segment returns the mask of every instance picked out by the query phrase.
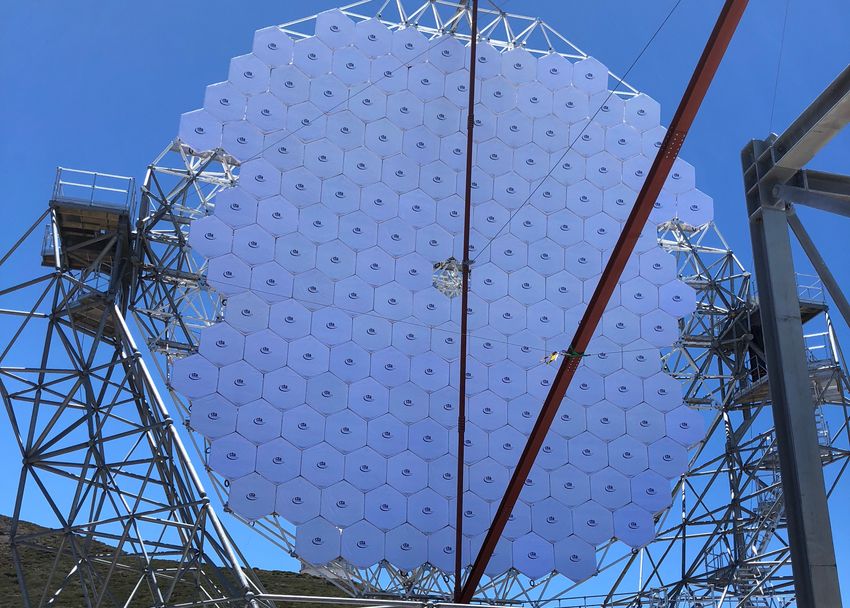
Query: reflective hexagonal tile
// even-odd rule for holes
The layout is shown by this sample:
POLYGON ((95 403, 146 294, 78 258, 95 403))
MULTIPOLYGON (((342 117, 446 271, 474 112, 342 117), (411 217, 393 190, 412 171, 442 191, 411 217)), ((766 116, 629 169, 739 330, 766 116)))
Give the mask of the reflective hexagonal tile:
POLYGON ((294 105, 306 101, 309 95, 309 87, 310 81, 306 74, 294 65, 282 65, 271 70, 270 91, 282 102, 287 106, 294 105))
POLYGON ((219 373, 217 391, 231 402, 237 405, 245 404, 260 398, 262 390, 262 374, 245 361, 239 361, 223 367, 219 373))
POLYGON ((627 434, 645 444, 649 444, 659 439, 665 435, 665 422, 663 413, 652 407, 646 404, 641 404, 626 413, 627 434))
POLYGON ((235 479, 249 474, 255 470, 257 447, 252 443, 237 433, 233 433, 210 441, 209 463, 211 467, 220 474, 230 479, 235 479))
POLYGON ((627 123, 642 131, 645 131, 657 127, 660 121, 660 104, 645 94, 642 93, 627 100, 625 106, 625 119, 627 123))
POLYGON ((531 505, 531 519, 533 531, 543 539, 550 542, 556 542, 564 539, 572 533, 572 522, 569 511, 563 504, 551 497, 531 505))
POLYGON ((222 121, 205 110, 196 110, 181 115, 179 130, 179 138, 194 150, 199 151, 212 150, 221 146, 222 138, 222 121))
POLYGON ((662 372, 648 378, 644 382, 644 393, 646 401, 652 405, 655 409, 666 412, 678 407, 682 404, 682 392, 683 388, 681 384, 671 376, 662 372))
POLYGON ((189 243, 193 250, 203 257, 211 258, 229 253, 233 245, 233 229, 216 216, 208 216, 196 220, 189 234, 189 243))
POLYGON ((573 527, 576 535, 583 540, 596 546, 608 540, 614 535, 613 526, 613 519, 611 511, 605 507, 593 501, 589 501, 573 509, 573 527))
POLYGON ((571 439, 588 430, 588 416, 593 417, 593 412, 596 407, 588 408, 566 399, 561 405, 551 427, 552 432, 566 439, 571 439))
POLYGON ((648 459, 645 445, 635 438, 628 436, 622 436, 612 441, 608 446, 609 460, 610 466, 627 476, 631 477, 640 473, 646 469, 648 465, 648 459))
POLYGON ((614 514, 614 530, 616 537, 627 545, 634 548, 642 547, 652 541, 655 535, 655 525, 651 514, 637 505, 631 504, 618 509, 614 514))
POLYGON ((201 330, 199 353, 207 360, 219 366, 227 365, 241 360, 244 355, 245 336, 226 323, 217 323, 201 330))
POLYGON ((311 336, 300 338, 290 343, 287 362, 288 366, 306 378, 310 378, 324 372, 328 369, 329 355, 329 351, 327 347, 311 336))
MULTIPOLYGON (((571 185, 577 184, 584 180, 586 173, 586 161, 584 157, 575 150, 568 150, 565 152, 555 151, 551 154, 549 164, 551 171, 552 178, 558 183, 568 187, 571 185)), ((549 180, 543 183, 547 183, 551 180, 549 180)))
POLYGON ((276 489, 274 484, 257 474, 250 474, 233 481, 230 486, 227 504, 235 513, 249 520, 255 520, 270 514, 274 511, 276 494, 276 489))
POLYGON ((316 18, 315 29, 316 37, 324 42, 331 48, 339 48, 344 47, 350 44, 354 41, 355 29, 355 24, 338 9, 333 9, 320 13, 316 18))
POLYGON ((540 578, 552 572, 555 567, 553 545, 535 533, 531 533, 521 537, 513 542, 513 564, 516 569, 532 579, 540 578))
POLYGON ((424 102, 408 90, 404 90, 399 92, 390 94, 387 98, 386 109, 386 117, 400 129, 407 130, 423 124, 424 114, 424 102))
POLYGON ((284 367, 274 371, 264 374, 263 385, 263 398, 274 406, 283 411, 289 410, 302 404, 306 398, 306 380, 290 368, 284 367))
POLYGON ((569 507, 574 507, 582 504, 586 502, 590 499, 590 479, 588 474, 572 465, 564 465, 551 472, 550 477, 551 496, 561 503, 569 507))
POLYGON ((347 409, 327 416, 325 427, 325 441, 345 455, 365 447, 367 425, 365 420, 347 409))
POLYGON ((294 44, 293 51, 293 65, 310 77, 314 78, 330 72, 332 61, 332 51, 319 38, 313 37, 309 37, 298 41, 294 44))
POLYGON ((669 507, 672 500, 670 486, 670 481, 657 473, 648 469, 631 479, 631 491, 633 503, 651 513, 657 513, 669 507))
POLYGON ((632 343, 640 337, 640 326, 639 317, 634 313, 621 306, 607 310, 603 316, 602 325, 602 333, 613 342, 620 345, 626 345, 632 343))
POLYGON ((702 226, 713 218, 713 212, 714 206, 711 197, 695 189, 683 192, 677 195, 676 200, 676 206, 679 219, 685 224, 695 226, 702 226))
POLYGON ((354 40, 354 45, 370 57, 376 57, 384 55, 390 51, 392 40, 392 34, 389 29, 376 18, 372 18, 358 22, 355 27, 354 40))
POLYGON ((278 484, 294 479, 299 475, 301 464, 301 450, 282 438, 278 438, 258 446, 257 453, 256 470, 263 477, 273 483, 278 484))
POLYGON ((381 172, 381 158, 375 153, 367 149, 360 148, 346 152, 345 156, 344 169, 345 174, 356 184, 363 186, 379 181, 381 172))
POLYGON ((367 442, 374 450, 383 455, 388 457, 396 455, 407 449, 408 431, 407 427, 401 421, 389 414, 387 414, 368 421, 367 432, 367 442))
POLYGON ((318 516, 320 508, 320 490, 302 477, 297 477, 277 486, 275 506, 275 512, 293 524, 300 525, 318 516))
MULTIPOLYGON (((473 464, 487 457, 488 453, 488 438, 487 433, 475 424, 468 422, 464 436, 464 456, 466 464, 473 464)), ((449 450, 451 454, 456 456, 457 448, 456 442, 452 441, 449 444, 449 450)))
POLYGON ((433 419, 445 428, 450 429, 455 428, 457 424, 457 390, 450 386, 435 392, 430 395, 429 402, 429 418, 433 419))
POLYGON ((366 493, 365 498, 365 512, 366 520, 371 522, 379 528, 386 531, 396 529, 407 520, 407 500, 400 492, 389 485, 383 485, 366 493))
POLYGON ((332 62, 332 73, 338 76, 338 78, 348 86, 356 89, 360 89, 368 82, 370 74, 370 63, 366 56, 358 49, 353 47, 347 47, 334 50, 332 62))
POLYGON ((416 529, 427 534, 433 533, 445 527, 449 521, 449 500, 431 489, 426 488, 408 497, 408 521, 416 529))
POLYGON ((302 464, 301 473, 303 477, 319 488, 326 488, 342 480, 344 472, 344 459, 343 455, 327 443, 319 443, 305 450, 302 455, 302 464))
POLYGON ((280 437, 282 421, 282 413, 267 402, 261 399, 240 407, 237 419, 237 431, 241 435, 259 446, 280 437))
POLYGON ((329 364, 335 375, 347 383, 352 383, 366 378, 369 374, 369 355, 367 351, 359 345, 352 341, 335 346, 331 348, 329 364))
POLYGON ((704 438, 705 434, 705 424, 702 416, 700 412, 685 405, 682 405, 670 411, 665 414, 667 433, 669 437, 686 447, 691 447, 704 438))
POLYGON ((679 477, 687 470, 688 460, 687 450, 679 443, 668 437, 664 437, 649 445, 648 451, 649 461, 649 469, 657 472, 668 479, 675 479, 679 477))
POLYGON ((388 412, 388 407, 389 391, 382 385, 372 378, 365 379, 351 384, 349 388, 349 408, 367 421, 379 417, 388 412))
POLYGON ((345 481, 341 481, 322 489, 320 513, 322 517, 342 528, 347 527, 362 519, 364 514, 364 496, 362 491, 345 481))
POLYGON ((218 438, 236 431, 237 407, 217 394, 192 400, 192 405, 189 422, 192 429, 211 439, 218 438))
POLYGON ((626 476, 612 468, 608 467, 594 473, 591 477, 591 495, 593 500, 611 510, 619 508, 629 503, 631 499, 629 482, 626 476))
POLYGON ((386 483, 386 458, 369 447, 363 447, 345 455, 345 473, 344 478, 350 482, 353 486, 365 492, 375 489, 386 483))
POLYGON ((573 535, 561 541, 554 545, 555 559, 555 566, 557 571, 576 583, 580 582, 595 574, 597 570, 595 549, 592 545, 573 535))
POLYGON ((510 470, 491 458, 485 458, 474 464, 469 469, 469 491, 474 494, 489 502, 499 501, 504 494, 510 478, 510 470))
POLYGON ((568 445, 569 461, 579 469, 587 473, 594 473, 607 466, 608 462, 607 449, 606 442, 589 433, 582 433, 571 440, 568 445))
POLYGON ((605 377, 605 398, 613 404, 622 409, 629 409, 639 404, 643 399, 642 381, 639 377, 625 371, 605 377))
POLYGON ((301 558, 310 563, 317 564, 326 564, 340 555, 340 532, 338 528, 323 518, 317 517, 301 525, 296 528, 295 552, 301 558))
MULTIPOLYGON (((464 521, 463 526, 464 536, 471 537, 484 533, 489 528, 492 521, 490 513, 491 505, 478 496, 471 493, 464 497, 463 506, 463 515, 464 521)), ((453 500, 450 512, 454 513, 456 508, 453 500)))
POLYGON ((245 342, 244 358, 251 365, 263 373, 277 370, 286 359, 287 349, 287 343, 275 333, 268 329, 263 329, 248 336, 245 342))
POLYGON ((326 372, 307 379, 307 395, 306 402, 319 413, 326 415, 345 410, 347 401, 347 384, 336 373, 326 372))
POLYGON ((325 418, 311 407, 306 405, 302 405, 288 411, 284 412, 282 430, 282 436, 294 445, 300 448, 307 448, 314 446, 323 441, 325 433, 325 418))
POLYGON ((405 495, 413 494, 425 488, 428 482, 428 473, 427 464, 417 455, 409 451, 403 451, 387 459, 387 483, 405 495))
POLYGON ((344 528, 341 537, 341 556, 354 566, 366 568, 379 562, 384 554, 384 535, 380 530, 366 521, 360 521, 344 528))
POLYGON ((286 298, 291 297, 293 284, 292 275, 280 265, 275 262, 269 262, 252 267, 251 271, 251 281, 250 283, 251 291, 257 295, 268 303, 278 302, 286 298))
POLYGON ((410 570, 425 563, 427 559, 427 536, 409 524, 404 524, 387 532, 385 543, 387 560, 403 569, 410 570))

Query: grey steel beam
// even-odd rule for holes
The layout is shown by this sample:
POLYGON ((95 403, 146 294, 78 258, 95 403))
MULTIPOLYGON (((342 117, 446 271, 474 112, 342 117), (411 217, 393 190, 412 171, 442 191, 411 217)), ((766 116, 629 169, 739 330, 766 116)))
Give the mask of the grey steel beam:
MULTIPOLYGON (((809 376, 785 204, 772 197, 772 186, 768 187, 757 161, 774 142, 772 138, 766 141, 753 141, 741 152, 746 183, 749 188, 747 200, 756 279, 758 285, 766 362, 770 381, 770 395, 776 434, 797 603, 801 608, 839 608, 842 603, 809 376)), ((810 141, 808 149, 816 147, 810 141)))
POLYGON ((850 176, 804 169, 799 171, 786 183, 775 186, 772 193, 775 198, 791 202, 845 216, 850 218, 850 176))
POLYGON ((850 304, 836 280, 807 231, 791 206, 789 204, 787 221, 807 257, 817 273, 846 323, 850 326, 850 304))
POLYGON ((754 159, 744 167, 747 198, 758 197, 757 186, 762 185, 771 189, 777 185, 786 183, 808 162, 845 126, 850 122, 850 65, 848 65, 818 97, 789 127, 781 136, 771 138, 754 159), (758 176, 754 173, 758 168, 758 176))

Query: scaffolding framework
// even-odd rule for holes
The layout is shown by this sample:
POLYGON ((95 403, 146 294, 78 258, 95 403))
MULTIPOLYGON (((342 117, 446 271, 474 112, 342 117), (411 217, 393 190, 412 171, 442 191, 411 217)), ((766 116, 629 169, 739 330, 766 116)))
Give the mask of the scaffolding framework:
MULTIPOLYGON (((171 362, 196 350, 199 329, 219 319, 222 301, 204 285, 205 265, 187 246, 189 224, 214 209, 216 192, 235 184, 239 167, 220 150, 198 154, 175 141, 147 169, 137 210, 131 184, 103 174, 60 172, 50 207, 0 260, 0 267, 30 268, 37 227, 49 221, 39 252, 46 272, 0 289, 0 323, 10 342, 0 345, 0 392, 23 458, 10 537, 25 606, 46 606, 79 594, 81 606, 124 606, 130 598, 151 606, 269 606, 298 599, 264 593, 227 535, 183 445, 170 411, 188 425, 188 405, 173 393, 164 401, 145 363, 149 362, 166 383, 171 362), (18 525, 37 503, 55 523, 48 532, 33 534, 18 525), (49 577, 37 580, 27 574, 24 565, 35 550, 55 556, 49 577), (130 581, 130 595, 118 596, 117 580, 130 581), (152 356, 136 347, 127 319, 152 356)), ((497 604, 609 606, 780 608, 795 603, 787 496, 782 491, 781 442, 775 430, 775 392, 768 379, 765 299, 756 295, 752 279, 713 224, 692 227, 673 220, 660 228, 659 243, 677 257, 680 277, 698 292, 698 310, 680 323, 681 339, 664 355, 665 368, 685 384, 687 402, 710 418, 707 435, 693 453, 691 465, 674 489, 674 506, 659 517, 657 541, 636 552, 614 542, 600 548, 598 578, 610 590, 603 596, 583 596, 581 588, 555 574, 531 581, 513 571, 483 582, 475 597, 497 604)), ((792 304, 800 320, 806 384, 827 499, 836 496, 850 455, 849 375, 820 286, 793 284, 792 304)), ((783 153, 787 162, 775 162, 785 135, 763 141, 759 154, 784 171, 764 192, 776 200, 844 321, 850 321, 850 306, 788 201, 849 216, 850 178, 790 167, 795 156, 783 153)), ((411 608, 451 597, 454 580, 429 566, 406 572, 386 563, 363 570, 338 561, 323 567, 302 562, 303 570, 323 576, 366 606, 368 598, 381 598, 381 605, 411 608)), ((407 11, 399 0, 368 1, 344 8, 353 19, 369 18, 377 12, 391 27, 414 26, 433 36, 451 32, 462 39, 470 21, 465 1, 437 0, 407 11)), ((483 9, 482 32, 492 44, 506 48, 522 46, 538 54, 555 50, 576 59, 587 56, 540 20, 483 9)), ((296 558, 292 531, 282 519, 270 517, 248 524, 278 548, 296 558)), ((833 88, 833 119, 848 121, 847 94, 833 88)), ((207 468, 212 490, 227 511, 225 482, 207 468)), ((824 104, 817 104, 806 123, 809 131, 823 127, 824 104)), ((197 434, 190 435, 199 459, 206 465, 206 444, 197 434)), ((308 19, 281 26, 298 37, 308 19)), ((620 96, 638 94, 625 84, 620 96)), ((799 134, 804 125, 796 123, 788 131, 799 134)))
MULTIPOLYGON (((132 272, 130 215, 134 183, 127 179, 124 204, 100 199, 101 193, 92 185, 90 201, 66 194, 68 178, 94 174, 60 169, 50 207, 24 236, 31 235, 48 220, 40 255, 46 273, 0 291, 2 332, 10 338, 0 353, 0 393, 23 460, 9 536, 24 606, 63 605, 104 606, 144 605, 157 606, 207 602, 219 606, 247 606, 256 588, 250 582, 186 452, 166 406, 124 321, 132 272), (20 520, 33 517, 34 507, 51 524, 43 530, 21 529, 20 520), (47 554, 53 567, 47 576, 26 566, 40 554, 47 554)), ((13 264, 31 268, 32 259, 21 259, 29 250, 21 238, 1 260, 4 276, 14 276, 13 264)))

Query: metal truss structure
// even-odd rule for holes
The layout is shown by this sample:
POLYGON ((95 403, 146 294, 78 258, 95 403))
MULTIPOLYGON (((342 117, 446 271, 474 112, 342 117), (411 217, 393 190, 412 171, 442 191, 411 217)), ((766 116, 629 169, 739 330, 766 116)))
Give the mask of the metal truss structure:
MULTIPOLYGON (((0 261, 4 269, 40 254, 46 273, 0 289, 0 327, 9 340, 0 346, 0 393, 24 460, 11 532, 12 551, 26 606, 50 605, 72 596, 81 605, 220 606, 265 606, 295 598, 265 594, 245 573, 245 565, 217 517, 169 413, 169 407, 189 426, 190 408, 172 392, 174 408, 161 397, 144 361, 149 360, 166 382, 170 363, 196 349, 198 330, 216 320, 222 303, 204 284, 205 267, 186 245, 189 223, 213 209, 217 191, 235 184, 239 167, 219 151, 199 155, 178 142, 171 144, 147 169, 138 210, 133 206, 133 182, 90 173, 92 180, 113 180, 111 186, 68 184, 69 171, 61 171, 50 207, 0 261), (55 558, 48 576, 33 577, 25 565, 34 551, 47 551, 55 558), (18 526, 21 519, 32 517, 33 509, 56 522, 49 532, 33 534, 18 526), (137 349, 125 319, 132 319, 151 356, 137 349), (34 230, 48 220, 48 233, 39 252, 34 230)), ((750 277, 714 225, 690 226, 674 221, 661 226, 661 246, 677 255, 680 277, 698 291, 697 313, 681 322, 681 338, 665 356, 666 368, 685 384, 687 402, 710 418, 707 435, 693 454, 691 466, 674 489, 674 507, 659 518, 657 541, 636 552, 615 542, 600 548, 598 577, 576 586, 556 574, 532 581, 514 572, 486 580, 475 595, 483 601, 571 606, 733 607, 770 608, 790 605, 795 600, 788 532, 765 351, 762 308, 750 277)), ((850 380, 820 286, 804 284, 798 297, 801 322, 806 324, 806 370, 818 432, 818 450, 829 497, 837 495, 850 454, 850 380)), ((454 581, 435 569, 403 571, 385 563, 364 571, 339 562, 319 567, 303 563, 304 570, 325 577, 350 595, 404 608, 451 597, 454 581)), ((432 35, 452 32, 462 37, 468 22, 466 3, 435 0, 407 12, 399 0, 370 1, 344 8, 353 19, 379 14, 391 25, 413 25, 432 35), (367 4, 380 6, 368 15, 362 12, 367 4)), ((495 46, 523 46, 538 53, 554 50, 579 59, 586 56, 541 21, 482 9, 482 31, 495 46)), ((294 539, 284 521, 271 517, 247 524, 294 558, 294 539)), ((791 183, 796 200, 818 193, 802 173, 791 183)), ((846 300, 836 295, 834 279, 814 264, 846 321, 846 300)), ((207 471, 220 502, 226 498, 225 482, 207 471)), ((304 19, 281 27, 297 36, 304 19)), ((204 460, 207 447, 192 433, 197 452, 204 460)))
MULTIPOLYGON (((125 178, 59 169, 50 207, 24 236, 29 236, 47 219, 47 229, 40 253, 45 272, 1 291, 4 344, 0 357, 0 393, 23 460, 10 532, 11 550, 25 606, 54 604, 96 606, 152 605, 159 606, 215 601, 219 606, 244 606, 255 589, 242 570, 242 564, 213 509, 153 379, 123 319, 129 303, 134 182, 125 178), (45 531, 20 528, 20 519, 31 517, 34 509, 53 523, 45 531), (53 567, 47 573, 29 566, 39 553, 48 555, 53 567)), ((1 259, 4 277, 17 274, 13 267, 31 267, 33 248, 24 237, 1 259)))
MULTIPOLYGON (((450 34, 465 43, 469 43, 471 27, 470 0, 421 0, 408 6, 404 0, 359 0, 338 9, 355 22, 376 17, 390 29, 413 27, 430 38, 450 34)), ((501 50, 507 50, 520 47, 536 56, 556 52, 574 61, 587 59, 587 54, 541 19, 507 12, 499 8, 496 3, 490 2, 491 8, 481 7, 478 11, 478 38, 501 50)), ((303 38, 313 34, 313 25, 316 15, 280 24, 279 28, 295 39, 303 38)), ((614 90, 616 95, 626 98, 637 96, 640 92, 615 74, 609 73, 610 80, 618 85, 614 90)))

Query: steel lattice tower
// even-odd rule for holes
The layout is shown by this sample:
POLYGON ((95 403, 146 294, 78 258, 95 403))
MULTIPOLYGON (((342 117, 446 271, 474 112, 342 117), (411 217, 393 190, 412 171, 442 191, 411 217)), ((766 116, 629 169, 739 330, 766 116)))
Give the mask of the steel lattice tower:
MULTIPOLYGON (((48 230, 40 251, 46 273, 1 291, 3 324, 11 338, 0 354, 0 390, 24 459, 10 539, 26 604, 45 606, 78 588, 86 605, 123 605, 127 599, 112 592, 118 577, 130 577, 133 596, 150 605, 244 605, 263 593, 243 572, 244 563, 227 536, 199 479, 144 359, 149 360, 166 380, 171 362, 196 350, 198 331, 218 318, 221 302, 204 285, 205 267, 186 245, 188 225, 214 206, 216 193, 237 180, 238 166, 218 151, 199 155, 175 141, 148 167, 138 211, 133 204, 133 182, 112 181, 121 203, 103 200, 95 180, 83 195, 68 193, 69 172, 60 170, 50 207, 0 261, 0 265, 32 261, 34 230, 47 219, 48 230), (34 535, 19 527, 31 499, 47 505, 56 522, 49 534, 34 535), (56 556, 50 578, 40 581, 27 576, 24 565, 31 551, 47 551, 56 556), (152 357, 138 350, 127 323, 132 318, 152 357), (68 502, 58 502, 52 489, 64 484, 73 489, 68 502)), ((664 357, 667 369, 687 385, 687 403, 704 410, 711 421, 708 434, 693 455, 691 465, 674 490, 675 506, 658 520, 658 540, 636 553, 614 543, 599 550, 600 579, 611 585, 607 598, 584 599, 581 586, 566 586, 556 575, 532 581, 510 572, 483 584, 478 596, 491 601, 558 602, 563 605, 774 607, 793 603, 793 585, 762 341, 759 305, 749 276, 713 224, 696 227, 670 222, 658 234, 663 247, 677 255, 680 277, 699 292, 699 310, 681 323, 681 338, 664 357)), ((814 284, 800 291, 801 315, 807 324, 812 392, 829 495, 837 491, 850 449, 847 370, 822 294, 814 284)), ((364 571, 338 562, 319 569, 305 564, 354 596, 449 597, 453 583, 437 570, 401 571, 386 563, 364 571)), ((457 30, 464 21, 465 3, 446 3, 448 18, 428 3, 408 12, 399 3, 383 3, 384 18, 432 33, 457 30)), ((533 37, 550 48, 567 42, 540 22, 495 12, 487 31, 507 47, 527 44, 533 37)), ((293 551, 293 537, 281 520, 271 517, 250 525, 286 552, 293 551)), ((172 392, 175 409, 188 426, 188 407, 172 392)), ((224 481, 211 475, 214 491, 223 501, 224 481)), ((206 446, 197 442, 197 452, 203 460, 206 446)), ((300 23, 283 26, 294 33, 300 23)), ((112 178, 89 173, 94 180, 112 178)))

